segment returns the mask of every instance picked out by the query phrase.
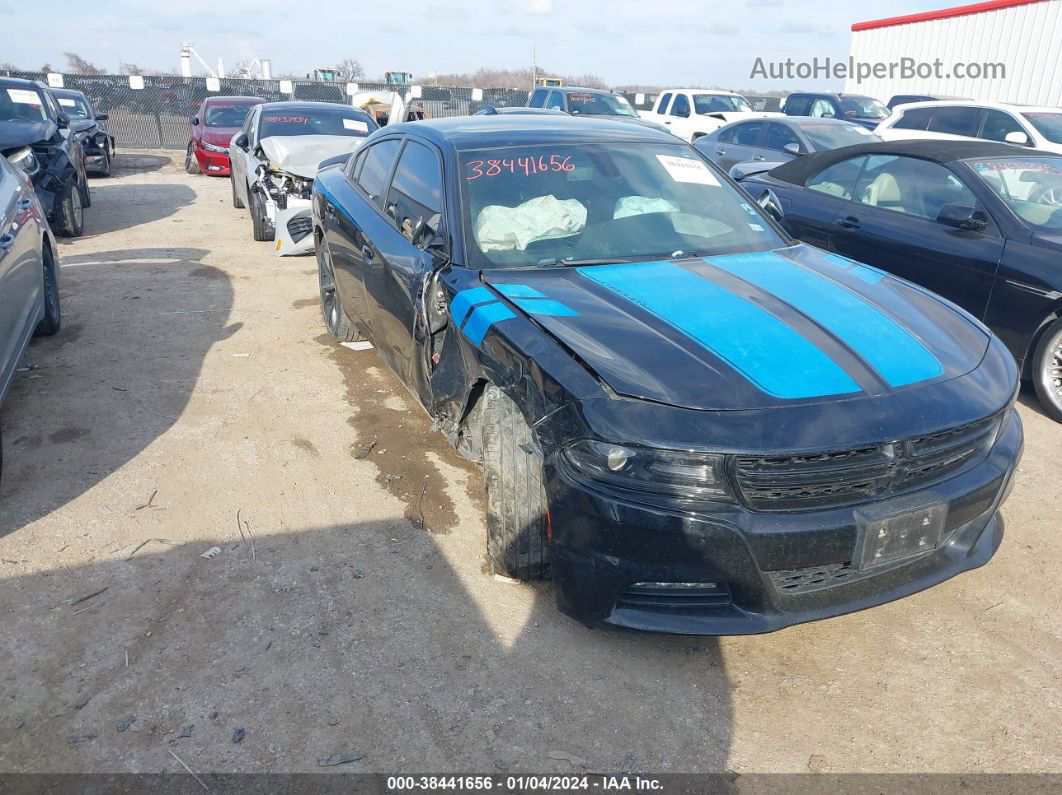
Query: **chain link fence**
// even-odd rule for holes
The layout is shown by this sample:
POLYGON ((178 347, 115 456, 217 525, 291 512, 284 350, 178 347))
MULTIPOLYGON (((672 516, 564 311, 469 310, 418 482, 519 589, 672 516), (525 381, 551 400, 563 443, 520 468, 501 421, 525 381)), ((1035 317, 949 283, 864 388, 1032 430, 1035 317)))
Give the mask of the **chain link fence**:
MULTIPOLYGON (((190 118, 197 113, 203 100, 211 96, 256 96, 268 101, 304 100, 350 104, 346 83, 305 80, 254 80, 231 78, 212 79, 166 75, 141 77, 143 88, 132 88, 129 76, 63 74, 63 87, 84 92, 91 99, 97 111, 109 113, 107 124, 119 147, 129 149, 185 149, 190 139, 190 118)), ((430 118, 439 118, 472 114, 488 106, 509 107, 526 105, 530 91, 517 89, 483 89, 421 85, 419 100, 430 118)), ((637 110, 651 110, 657 95, 625 93, 637 110)), ((781 101, 776 97, 747 97, 755 110, 777 110, 781 101)), ((384 83, 358 82, 357 92, 387 93, 392 88, 384 83)), ((35 72, 0 72, 7 76, 47 82, 47 75, 35 72)))

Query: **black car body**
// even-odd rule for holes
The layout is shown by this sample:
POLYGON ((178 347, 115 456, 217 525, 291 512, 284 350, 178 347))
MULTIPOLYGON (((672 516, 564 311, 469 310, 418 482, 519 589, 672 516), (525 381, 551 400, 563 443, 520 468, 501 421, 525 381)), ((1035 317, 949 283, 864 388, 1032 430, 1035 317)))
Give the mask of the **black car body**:
POLYGON ((335 340, 367 337, 455 446, 486 470, 488 551, 496 572, 529 579, 551 570, 561 609, 587 623, 686 633, 722 634, 760 632, 858 609, 910 594, 989 560, 1003 536, 999 509, 1022 448, 1014 358, 977 320, 917 286, 791 240, 691 146, 665 133, 609 122, 510 114, 389 126, 371 135, 349 162, 319 170, 313 192, 314 229, 326 326, 335 340), (936 527, 933 538, 900 537, 900 524, 936 527))
POLYGON ((108 114, 97 110, 92 102, 84 92, 70 89, 60 89, 53 88, 52 92, 56 97, 62 109, 70 119, 69 128, 76 140, 80 142, 84 150, 85 168, 87 172, 105 176, 110 174, 111 164, 115 150, 115 141, 113 136, 109 134, 106 125, 108 114))
POLYGON ((69 129, 70 120, 49 88, 40 82, 11 78, 0 78, 0 154, 16 160, 16 164, 27 173, 50 223, 57 233, 66 236, 77 236, 83 232, 83 207, 89 206, 90 195, 85 172, 84 149, 69 129))
POLYGON ((889 115, 889 110, 876 99, 862 95, 824 92, 799 92, 788 95, 781 111, 789 116, 807 116, 842 119, 873 129, 885 118, 889 115))
POLYGON ((635 124, 664 132, 668 131, 666 127, 655 122, 642 119, 624 96, 607 90, 569 86, 541 86, 534 90, 528 100, 527 108, 541 108, 558 111, 583 118, 607 119, 635 124))
POLYGON ((750 196, 772 206, 788 232, 803 241, 875 266, 926 287, 977 316, 1002 339, 1020 365, 1024 377, 1033 380, 1046 410, 1062 422, 1062 349, 1060 345, 1062 303, 1062 156, 994 142, 909 140, 857 146, 810 156, 746 178, 741 183, 750 196))

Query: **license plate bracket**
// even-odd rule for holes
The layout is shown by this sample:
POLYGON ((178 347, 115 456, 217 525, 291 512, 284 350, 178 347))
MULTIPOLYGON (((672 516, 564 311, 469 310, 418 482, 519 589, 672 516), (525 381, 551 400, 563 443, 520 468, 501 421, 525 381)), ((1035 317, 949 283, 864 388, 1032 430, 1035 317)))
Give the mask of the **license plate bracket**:
POLYGON ((949 506, 947 501, 922 495, 916 500, 891 501, 855 510, 858 533, 853 565, 860 570, 867 570, 913 558, 937 549, 944 539, 944 532, 949 506))

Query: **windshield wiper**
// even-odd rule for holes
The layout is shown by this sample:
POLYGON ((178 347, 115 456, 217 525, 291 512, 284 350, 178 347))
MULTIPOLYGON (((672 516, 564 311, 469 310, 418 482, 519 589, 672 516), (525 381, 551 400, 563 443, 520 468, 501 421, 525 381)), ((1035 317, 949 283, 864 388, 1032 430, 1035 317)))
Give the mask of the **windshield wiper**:
POLYGON ((546 258, 538 261, 535 265, 540 268, 559 266, 569 267, 570 266, 583 266, 600 265, 623 264, 641 261, 646 261, 642 258, 627 258, 619 257, 617 258, 595 258, 573 259, 546 258))

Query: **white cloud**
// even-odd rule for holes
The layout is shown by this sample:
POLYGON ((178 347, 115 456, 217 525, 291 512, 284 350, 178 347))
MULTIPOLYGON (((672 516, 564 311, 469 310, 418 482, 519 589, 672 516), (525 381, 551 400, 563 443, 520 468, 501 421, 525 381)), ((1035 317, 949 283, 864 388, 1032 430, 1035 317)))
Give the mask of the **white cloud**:
POLYGON ((525 13, 532 14, 551 14, 553 11, 553 0, 520 0, 520 6, 525 13))

